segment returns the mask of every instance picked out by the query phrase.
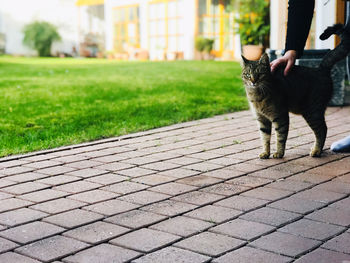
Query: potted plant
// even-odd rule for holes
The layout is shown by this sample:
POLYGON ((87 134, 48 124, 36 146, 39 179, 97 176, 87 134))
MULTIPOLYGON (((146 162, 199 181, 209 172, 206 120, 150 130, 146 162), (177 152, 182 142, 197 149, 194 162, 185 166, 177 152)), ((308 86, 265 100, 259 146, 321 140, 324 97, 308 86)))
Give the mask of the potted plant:
POLYGON ((203 54, 206 55, 205 58, 208 59, 210 58, 210 54, 213 49, 214 44, 214 40, 212 39, 200 37, 197 37, 195 40, 195 49, 200 53, 200 57, 202 61, 203 59, 203 54))
POLYGON ((243 54, 246 58, 251 60, 255 60, 259 59, 268 41, 270 27, 269 18, 269 0, 232 0, 232 7, 237 13, 237 17, 235 20, 237 26, 236 31, 240 36, 243 54))

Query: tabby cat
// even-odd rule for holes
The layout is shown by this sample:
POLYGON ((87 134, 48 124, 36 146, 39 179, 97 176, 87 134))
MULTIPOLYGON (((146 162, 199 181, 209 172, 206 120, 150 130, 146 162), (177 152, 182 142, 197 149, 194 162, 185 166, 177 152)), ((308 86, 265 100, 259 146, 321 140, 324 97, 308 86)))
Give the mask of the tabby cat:
POLYGON ((263 54, 259 61, 250 61, 243 57, 243 65, 242 76, 248 99, 252 109, 255 113, 259 124, 261 136, 263 144, 263 151, 259 156, 262 160, 270 157, 270 144, 272 123, 276 132, 277 146, 277 150, 273 155, 274 158, 281 158, 284 156, 289 127, 289 112, 296 114, 302 115, 315 134, 316 140, 309 156, 316 157, 320 156, 324 145, 327 133, 327 128, 324 115, 327 105, 331 98, 333 89, 331 75, 331 68, 337 62, 346 57, 350 50, 350 34, 343 25, 339 24, 327 28, 319 38, 323 40, 328 38, 333 34, 339 34, 342 40, 340 44, 334 49, 328 52, 323 59, 318 68, 313 68, 298 66, 294 66, 287 77, 283 75, 284 69, 281 67, 271 74, 269 58, 267 54, 263 54))

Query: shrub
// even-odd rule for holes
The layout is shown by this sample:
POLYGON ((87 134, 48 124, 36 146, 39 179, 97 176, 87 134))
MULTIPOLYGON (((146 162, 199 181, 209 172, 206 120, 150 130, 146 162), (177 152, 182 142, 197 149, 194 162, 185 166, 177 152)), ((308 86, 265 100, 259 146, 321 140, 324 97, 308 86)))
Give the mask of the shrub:
POLYGON ((53 42, 61 40, 61 38, 58 32, 56 27, 50 23, 46 22, 36 21, 25 26, 23 30, 24 36, 23 43, 31 48, 35 49, 40 57, 49 56, 51 55, 51 47, 53 42))
POLYGON ((213 50, 214 40, 208 38, 198 37, 195 40, 195 49, 201 53, 201 56, 203 52, 206 52, 208 55, 213 50))

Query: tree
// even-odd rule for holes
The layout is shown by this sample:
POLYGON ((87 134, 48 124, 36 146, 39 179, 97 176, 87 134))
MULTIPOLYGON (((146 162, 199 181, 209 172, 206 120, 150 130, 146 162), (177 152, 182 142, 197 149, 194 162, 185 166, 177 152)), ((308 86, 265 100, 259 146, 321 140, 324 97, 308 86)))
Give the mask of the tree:
POLYGON ((23 43, 31 48, 37 50, 39 56, 42 57, 51 55, 51 47, 53 42, 61 40, 61 38, 57 30, 56 26, 48 22, 42 21, 35 21, 25 26, 23 30, 24 36, 23 43))

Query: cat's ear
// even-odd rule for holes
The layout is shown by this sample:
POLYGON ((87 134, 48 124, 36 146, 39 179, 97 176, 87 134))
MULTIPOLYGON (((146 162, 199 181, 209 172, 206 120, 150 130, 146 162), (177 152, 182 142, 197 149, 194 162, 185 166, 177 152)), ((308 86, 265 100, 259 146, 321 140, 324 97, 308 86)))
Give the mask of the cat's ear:
POLYGON ((264 65, 270 67, 270 61, 268 55, 265 53, 264 53, 259 60, 259 64, 264 65))
POLYGON ((241 55, 243 63, 243 65, 245 65, 249 63, 249 60, 247 59, 242 55, 241 55))

